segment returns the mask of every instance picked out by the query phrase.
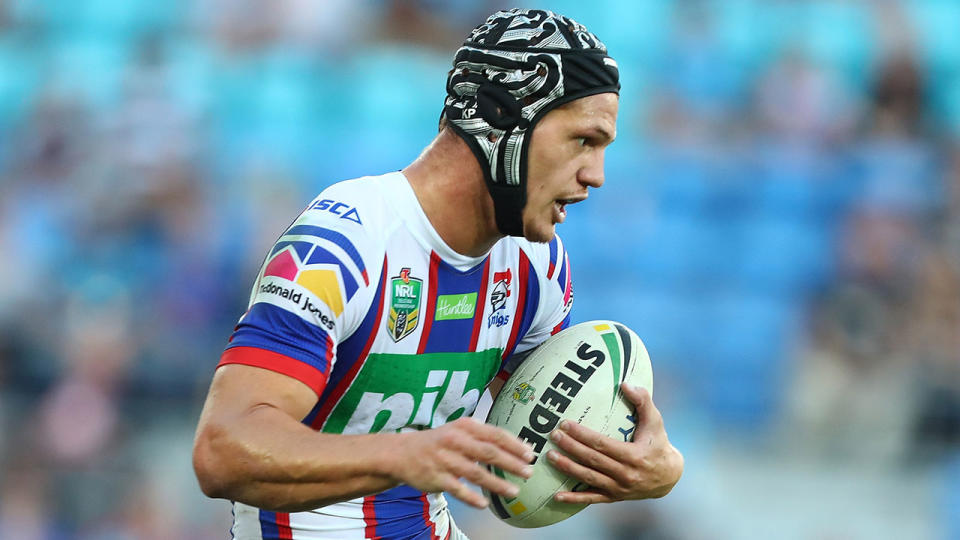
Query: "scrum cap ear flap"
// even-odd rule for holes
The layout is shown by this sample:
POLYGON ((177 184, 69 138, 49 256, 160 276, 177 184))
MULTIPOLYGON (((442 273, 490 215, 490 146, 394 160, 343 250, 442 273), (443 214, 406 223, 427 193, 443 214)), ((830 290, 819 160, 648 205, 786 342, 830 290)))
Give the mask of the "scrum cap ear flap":
POLYGON ((518 125, 522 117, 522 107, 520 103, 507 89, 495 84, 482 84, 477 91, 477 106, 480 116, 492 127, 502 130, 510 130, 518 125))

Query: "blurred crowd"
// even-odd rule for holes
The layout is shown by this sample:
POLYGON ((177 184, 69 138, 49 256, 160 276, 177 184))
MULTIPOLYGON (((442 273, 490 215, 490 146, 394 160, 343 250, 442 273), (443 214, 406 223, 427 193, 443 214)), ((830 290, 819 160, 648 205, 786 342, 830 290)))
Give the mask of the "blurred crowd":
MULTIPOLYGON (((736 516, 737 501, 700 499, 699 489, 714 477, 698 463, 794 470, 797 463, 873 466, 881 482, 919 477, 924 507, 908 531, 931 538, 960 538, 960 96, 960 1, 616 0, 586 4, 567 0, 532 4, 573 16, 601 37, 620 64, 623 83, 617 141, 607 153, 607 183, 559 229, 571 251, 577 289, 574 318, 619 318, 644 338, 655 364, 657 401, 688 462, 688 474, 663 510, 649 503, 585 512, 575 519, 599 538, 695 538, 708 519, 707 502, 736 516)), ((472 27, 505 2, 251 0, 0 1, 0 348, 0 539, 225 539, 231 518, 227 503, 205 501, 188 465, 192 431, 217 358, 245 304, 260 261, 273 240, 314 195, 334 181, 403 168, 436 133, 452 52, 472 27)), ((886 516, 865 515, 852 504, 853 529, 827 522, 816 535, 754 536, 733 524, 717 538, 882 538, 886 516)), ((487 516, 468 519, 475 539, 519 536, 487 516)))

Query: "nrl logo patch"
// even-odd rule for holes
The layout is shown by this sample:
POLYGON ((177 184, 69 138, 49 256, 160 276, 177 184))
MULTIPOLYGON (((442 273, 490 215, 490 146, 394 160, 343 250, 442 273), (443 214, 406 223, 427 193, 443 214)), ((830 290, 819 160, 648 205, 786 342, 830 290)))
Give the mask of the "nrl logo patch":
POLYGON ((410 276, 410 268, 402 268, 399 275, 391 278, 391 296, 390 311, 387 326, 391 339, 396 343, 414 331, 419 321, 419 308, 422 285, 422 280, 410 276))
POLYGON ((512 397, 515 401, 526 404, 534 398, 536 393, 536 389, 525 382, 520 382, 514 389, 512 397))

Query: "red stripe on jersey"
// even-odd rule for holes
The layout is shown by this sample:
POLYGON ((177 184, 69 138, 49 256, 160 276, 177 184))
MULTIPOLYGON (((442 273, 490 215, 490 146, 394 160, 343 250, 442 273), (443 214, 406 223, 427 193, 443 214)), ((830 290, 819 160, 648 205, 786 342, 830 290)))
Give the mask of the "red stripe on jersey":
POLYGON ((519 269, 517 281, 517 307, 515 311, 513 324, 508 342, 503 354, 503 359, 506 359, 512 352, 516 345, 520 328, 523 322, 529 273, 529 261, 522 249, 519 252, 519 269))
POLYGON ((383 313, 384 299, 387 293, 386 289, 387 269, 387 259, 385 255, 381 277, 381 287, 382 293, 379 298, 375 322, 367 341, 356 361, 334 390, 318 412, 311 425, 315 430, 319 430, 329 415, 333 408, 349 387, 364 363, 379 331, 383 313))
POLYGON ((293 540, 293 536, 290 524, 290 514, 283 512, 275 512, 278 538, 282 540, 293 540))
POLYGON ((484 308, 486 304, 486 294, 488 285, 490 265, 490 260, 488 256, 484 269, 483 276, 477 298, 478 305, 476 307, 475 319, 469 347, 469 351, 474 352, 477 350, 477 345, 480 331, 483 320, 484 308))
POLYGON ((556 325, 551 331, 551 335, 554 335, 558 333, 562 330, 563 330, 563 325, 564 321, 562 321, 556 325))
POLYGON ((374 539, 379 538, 376 534, 376 527, 377 523, 374 502, 375 496, 364 496, 362 506, 365 525, 364 537, 367 539, 374 539))
POLYGON ((569 260, 568 254, 565 258, 566 272, 566 281, 564 285, 564 305, 566 306, 569 304, 572 292, 572 271, 569 260))
POLYGON ((437 277, 439 265, 441 260, 438 254, 432 251, 431 254, 429 272, 429 282, 426 311, 422 316, 424 323, 418 348, 417 354, 423 354, 427 344, 434 317, 434 312, 436 308, 436 296, 438 277, 437 277))
POLYGON ((328 374, 331 369, 333 365, 334 353, 335 345, 331 336, 328 333, 327 338, 327 345, 325 358, 327 363, 328 369, 328 374))
MULTIPOLYGON (((283 374, 296 379, 306 385, 320 397, 327 382, 328 375, 309 365, 299 360, 268 350, 252 347, 239 346, 230 348, 224 351, 217 367, 232 364, 246 365, 265 369, 283 374)), ((332 348, 332 340, 328 337, 328 346, 332 348)), ((328 361, 328 372, 330 365, 328 361)))
POLYGON ((365 283, 365 285, 369 285, 369 279, 368 274, 365 268, 364 268, 361 273, 365 283))
POLYGON ((430 515, 430 506, 428 498, 426 492, 420 497, 423 502, 423 517, 426 523, 430 528, 431 533, 430 540, 440 540, 436 533, 436 524, 431 520, 430 515))

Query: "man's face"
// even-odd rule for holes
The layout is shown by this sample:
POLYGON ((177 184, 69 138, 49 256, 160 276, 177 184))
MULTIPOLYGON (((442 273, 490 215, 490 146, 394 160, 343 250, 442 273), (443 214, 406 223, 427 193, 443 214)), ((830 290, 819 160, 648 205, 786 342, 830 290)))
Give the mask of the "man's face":
POLYGON ((566 205, 585 200, 589 187, 599 188, 604 182, 604 150, 615 137, 618 108, 618 96, 613 93, 604 93, 578 99, 550 111, 536 125, 530 141, 527 182, 527 201, 523 213, 524 236, 529 240, 537 242, 549 242, 555 234, 555 224, 563 222, 566 216, 566 205))

